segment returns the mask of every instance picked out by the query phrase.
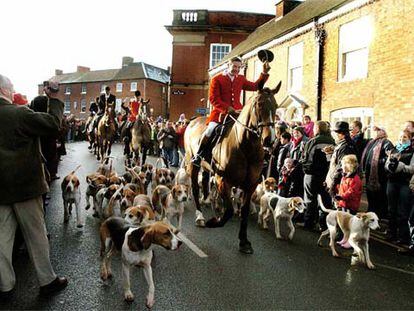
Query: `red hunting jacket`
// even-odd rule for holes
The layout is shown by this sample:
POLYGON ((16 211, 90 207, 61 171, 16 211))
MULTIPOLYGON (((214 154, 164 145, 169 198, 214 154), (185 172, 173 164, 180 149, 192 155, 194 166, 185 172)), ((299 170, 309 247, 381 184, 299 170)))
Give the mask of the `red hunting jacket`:
POLYGON ((212 121, 219 123, 223 122, 223 118, 228 112, 228 107, 232 106, 235 110, 239 110, 243 107, 240 102, 241 92, 242 90, 257 91, 260 82, 265 83, 270 75, 262 73, 256 82, 251 82, 246 79, 245 76, 241 75, 236 76, 232 82, 228 74, 221 73, 212 78, 209 90, 209 100, 213 107, 209 117, 208 116, 207 124, 212 121))
POLYGON ((358 212, 360 205, 361 198, 362 194, 362 183, 360 178, 357 173, 356 175, 346 176, 342 177, 339 187, 338 191, 338 195, 343 199, 338 201, 338 206, 358 212))

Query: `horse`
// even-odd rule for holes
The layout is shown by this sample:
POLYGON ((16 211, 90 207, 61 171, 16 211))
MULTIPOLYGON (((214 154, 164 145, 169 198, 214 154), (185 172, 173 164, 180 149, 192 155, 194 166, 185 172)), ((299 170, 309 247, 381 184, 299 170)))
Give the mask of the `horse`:
POLYGON ((112 112, 112 107, 107 107, 104 114, 98 124, 97 133, 98 149, 97 160, 104 159, 106 156, 111 154, 111 148, 114 141, 115 135, 116 134, 115 119, 114 115, 112 112))
POLYGON ((147 153, 150 147, 151 141, 151 129, 149 124, 147 120, 142 120, 138 117, 131 129, 131 137, 132 135, 131 144, 131 150, 134 156, 134 160, 137 165, 141 165, 145 164, 146 158, 147 153), (139 156, 142 152, 142 162, 140 161, 139 156))
MULTIPOLYGON (((246 254, 253 254, 253 249, 247 235, 247 230, 250 202, 251 197, 260 181, 264 158, 264 148, 270 148, 275 140, 274 118, 276 113, 277 105, 274 95, 280 90, 281 82, 274 89, 260 88, 254 100, 244 106, 240 114, 231 128, 218 144, 212 150, 212 165, 202 161, 202 167, 206 167, 215 174, 216 184, 224 205, 224 213, 222 217, 214 217, 206 222, 200 207, 198 177, 200 168, 190 163, 190 159, 197 153, 200 137, 206 127, 206 117, 198 117, 189 123, 184 136, 186 155, 187 168, 192 180, 192 190, 196 208, 196 225, 210 227, 222 227, 233 216, 233 209, 231 199, 231 187, 240 187, 246 193, 241 209, 241 221, 239 233, 239 251, 246 254)), ((203 184, 208 184, 208 179, 203 184)), ((203 177, 207 176, 203 172, 203 177)))
POLYGON ((95 123, 97 116, 97 115, 91 116, 93 115, 89 116, 86 122, 86 133, 89 143, 88 149, 90 150, 94 149, 93 150, 94 155, 97 155, 98 150, 98 146, 95 123))

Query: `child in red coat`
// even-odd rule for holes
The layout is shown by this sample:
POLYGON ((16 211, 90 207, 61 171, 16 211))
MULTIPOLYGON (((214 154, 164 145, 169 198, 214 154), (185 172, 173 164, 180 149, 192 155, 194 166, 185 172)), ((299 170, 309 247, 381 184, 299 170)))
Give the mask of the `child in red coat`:
MULTIPOLYGON (((362 194, 362 181, 357 173, 358 169, 358 161, 356 155, 347 155, 343 157, 341 163, 343 172, 343 176, 340 183, 338 187, 338 193, 335 197, 337 208, 350 213, 354 215, 359 211, 361 198, 362 194)), ((343 240, 337 243, 346 249, 351 247, 347 241, 343 240)))

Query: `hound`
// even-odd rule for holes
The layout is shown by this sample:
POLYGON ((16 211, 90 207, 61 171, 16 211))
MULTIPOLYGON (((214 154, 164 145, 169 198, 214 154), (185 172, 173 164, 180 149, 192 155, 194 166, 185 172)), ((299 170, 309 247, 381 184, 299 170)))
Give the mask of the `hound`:
POLYGON ((144 274, 149 288, 146 300, 146 305, 149 309, 154 305, 155 299, 154 300, 155 288, 152 273, 151 263, 153 256, 153 245, 159 245, 168 250, 177 250, 182 243, 176 235, 178 232, 169 225, 162 222, 156 222, 146 226, 138 227, 128 224, 124 219, 117 217, 111 217, 104 222, 100 228, 101 254, 102 259, 100 276, 103 281, 112 276, 111 265, 111 257, 115 251, 121 251, 124 294, 124 299, 129 302, 134 301, 134 296, 130 288, 130 269, 131 265, 144 267, 144 274))

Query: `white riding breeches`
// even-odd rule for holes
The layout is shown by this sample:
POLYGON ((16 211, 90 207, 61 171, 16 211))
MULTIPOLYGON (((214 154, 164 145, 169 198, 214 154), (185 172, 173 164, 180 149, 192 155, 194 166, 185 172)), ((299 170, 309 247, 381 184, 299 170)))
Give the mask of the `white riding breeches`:
POLYGON ((210 121, 205 131, 206 138, 207 137, 211 137, 214 132, 215 128, 219 125, 219 123, 212 121, 210 121))

